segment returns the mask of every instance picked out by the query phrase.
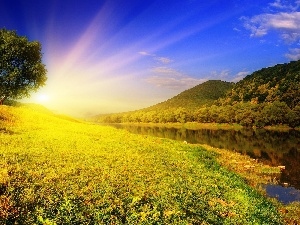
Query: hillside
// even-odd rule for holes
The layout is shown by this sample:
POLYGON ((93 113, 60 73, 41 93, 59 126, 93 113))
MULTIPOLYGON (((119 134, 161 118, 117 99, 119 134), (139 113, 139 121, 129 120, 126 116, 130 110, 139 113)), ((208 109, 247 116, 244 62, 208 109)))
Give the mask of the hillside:
MULTIPOLYGON (((217 155, 199 146, 186 144, 170 140, 131 134, 123 130, 117 130, 113 128, 69 120, 53 114, 26 107, 18 107, 0 106, 0 224, 191 224, 233 224, 283 224, 276 208, 271 202, 245 183, 244 179, 221 166, 216 159, 217 155)), ((269 171, 275 170, 268 167, 263 168, 269 171)))
POLYGON ((279 64, 272 67, 262 69, 257 71, 250 75, 246 76, 243 80, 239 81, 227 95, 227 96, 219 101, 220 103, 225 104, 234 104, 238 102, 266 103, 271 103, 277 101, 284 102, 292 109, 297 106, 300 102, 300 61, 292 61, 292 62, 283 64, 279 64))
POLYGON ((162 123, 169 122, 186 122, 188 113, 195 111, 201 107, 213 105, 220 97, 224 97, 229 90, 234 86, 234 83, 217 80, 209 80, 190 89, 184 91, 177 95, 172 98, 165 101, 149 107, 131 112, 118 113, 112 114, 108 114, 95 116, 94 120, 98 122, 108 123, 131 122, 158 122, 162 123))
POLYGON ((217 80, 210 80, 205 82, 194 87, 184 91, 168 100, 145 109, 142 111, 160 110, 164 110, 172 108, 178 108, 182 107, 188 110, 194 110, 204 105, 212 105, 215 101, 221 97, 225 96, 226 92, 232 90, 234 83, 217 80))
POLYGON ((188 122, 211 123, 227 123, 231 124, 235 123, 243 126, 254 127, 252 126, 260 127, 278 125, 286 125, 294 128, 300 126, 300 61, 294 61, 286 64, 279 64, 275 66, 259 70, 247 76, 236 84, 228 82, 215 80, 211 80, 187 90, 172 98, 166 101, 150 107, 132 112, 104 115, 95 118, 96 122, 113 123, 132 122, 137 123, 141 122, 146 123, 184 123, 188 122))

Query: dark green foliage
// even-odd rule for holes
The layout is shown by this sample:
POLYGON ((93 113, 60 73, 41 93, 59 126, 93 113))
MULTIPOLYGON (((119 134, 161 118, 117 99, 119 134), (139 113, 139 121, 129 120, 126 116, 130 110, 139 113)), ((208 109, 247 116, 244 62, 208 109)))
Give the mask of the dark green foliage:
POLYGON ((280 124, 286 124, 288 119, 287 114, 291 111, 289 107, 287 106, 285 102, 280 102, 276 101, 272 104, 270 104, 264 107, 261 113, 261 115, 267 125, 280 124))
POLYGON ((291 127, 296 127, 300 125, 300 107, 298 106, 292 110, 283 102, 277 102, 266 104, 254 104, 249 102, 243 103, 237 103, 234 105, 218 106, 214 105, 210 106, 204 106, 195 111, 189 111, 185 108, 171 109, 160 111, 150 111, 146 112, 140 111, 126 113, 114 114, 101 117, 98 117, 98 122, 109 123, 163 123, 184 123, 188 122, 209 123, 227 123, 231 124, 235 123, 246 127, 250 127, 254 126, 259 127, 263 127, 269 125, 279 125, 277 124, 288 125, 291 127))
POLYGON ((287 117, 289 126, 295 128, 293 127, 297 127, 300 126, 300 105, 299 105, 297 106, 293 109, 294 110, 289 111, 287 115, 286 115, 287 117))
POLYGON ((224 104, 234 104, 237 102, 247 102, 249 101, 257 103, 268 103, 276 101, 285 102, 290 108, 294 108, 300 101, 300 61, 294 61, 284 64, 279 64, 275 66, 267 68, 264 68, 249 75, 235 85, 233 89, 229 92, 225 98, 219 100, 219 103, 224 104))
POLYGON ((25 97, 29 96, 31 91, 35 91, 42 86, 44 86, 47 79, 45 65, 42 64, 41 46, 39 42, 29 42, 27 38, 18 36, 15 31, 9 31, 5 29, 0 29, 0 104, 2 104, 5 99, 13 99, 25 97))

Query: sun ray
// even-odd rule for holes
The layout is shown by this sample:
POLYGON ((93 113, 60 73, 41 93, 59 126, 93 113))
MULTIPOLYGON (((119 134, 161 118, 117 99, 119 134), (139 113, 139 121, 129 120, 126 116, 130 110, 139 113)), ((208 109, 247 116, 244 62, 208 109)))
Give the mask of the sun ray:
MULTIPOLYGON (((138 92, 138 88, 132 88, 131 80, 140 81, 139 85, 145 85, 146 76, 151 73, 150 69, 140 67, 137 63, 143 56, 139 52, 144 49, 155 54, 157 52, 198 32, 200 32, 219 22, 220 18, 209 22, 189 26, 175 32, 177 26, 184 24, 189 19, 191 15, 184 15, 173 20, 166 22, 161 26, 156 28, 150 33, 146 33, 141 36, 136 37, 136 41, 128 41, 124 39, 139 22, 148 13, 147 9, 117 29, 117 25, 124 15, 116 15, 116 5, 107 1, 99 9, 95 15, 87 25, 83 33, 77 37, 73 43, 67 43, 68 47, 66 52, 58 48, 64 43, 63 36, 61 44, 55 37, 54 15, 49 21, 46 38, 47 42, 46 46, 47 50, 46 55, 49 80, 45 89, 51 98, 47 101, 38 100, 41 103, 46 104, 53 108, 61 109, 66 108, 75 108, 70 106, 80 103, 80 108, 84 104, 90 104, 94 107, 103 108, 104 101, 99 99, 104 98, 108 108, 112 106, 114 101, 121 96, 132 96, 132 94, 119 87, 119 83, 131 90, 136 89, 134 93, 138 92), (159 38, 161 42, 155 42, 159 38), (107 104, 111 100, 111 106, 107 104), (107 35, 105 31, 111 32, 107 35), (114 17, 114 21, 109 20, 114 17), (106 28, 110 26, 113 28, 106 28), (173 34, 171 37, 169 33, 173 34)), ((36 94, 41 95, 42 90, 36 94)), ((144 90, 151 90, 145 87, 144 90)))

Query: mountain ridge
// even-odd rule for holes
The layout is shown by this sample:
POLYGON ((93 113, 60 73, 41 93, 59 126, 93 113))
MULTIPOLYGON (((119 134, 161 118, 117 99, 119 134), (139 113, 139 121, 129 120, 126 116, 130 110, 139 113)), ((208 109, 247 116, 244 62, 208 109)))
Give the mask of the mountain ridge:
POLYGON ((293 128, 300 126, 300 60, 273 66, 256 71, 235 84, 230 82, 215 80, 208 81, 182 92, 176 96, 161 103, 142 109, 130 112, 98 116, 94 119, 99 122, 110 123, 135 122, 152 123, 184 123, 188 122, 211 123, 236 123, 245 126, 253 126, 260 127, 278 125, 287 125, 293 128))

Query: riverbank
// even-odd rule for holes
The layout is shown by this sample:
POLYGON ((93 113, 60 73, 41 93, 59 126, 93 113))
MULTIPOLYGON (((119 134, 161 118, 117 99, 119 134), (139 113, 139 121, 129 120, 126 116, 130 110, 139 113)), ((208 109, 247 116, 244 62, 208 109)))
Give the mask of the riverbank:
MULTIPOLYGON (((140 224, 144 223, 155 224, 233 224, 282 224, 283 220, 278 212, 279 206, 274 200, 270 200, 257 190, 250 186, 243 177, 225 168, 218 159, 222 154, 205 146, 193 145, 161 138, 131 134, 127 131, 80 122, 22 107, 17 108, 4 106, 0 106, 0 184, 1 188, 0 197, 0 204, 2 211, 0 215, 0 222, 4 224, 10 223, 35 224, 60 224, 64 223, 73 224, 140 224)), ((267 169, 268 173, 274 173, 273 169, 267 169)))
MULTIPOLYGON (((141 125, 129 123, 127 124, 110 124, 114 127, 125 129, 136 134, 151 135, 164 138, 168 138, 183 142, 192 143, 211 143, 209 144, 197 144, 203 147, 219 154, 218 159, 223 159, 222 165, 242 176, 252 187, 259 190, 262 194, 266 195, 266 187, 276 187, 279 192, 276 198, 283 202, 290 202, 299 200, 299 192, 297 189, 291 190, 294 182, 297 188, 297 181, 298 177, 297 168, 297 154, 292 149, 297 148, 297 135, 290 129, 284 129, 284 127, 275 130, 269 129, 251 130, 239 130, 225 129, 214 129, 204 128, 207 132, 200 130, 191 131, 191 129, 184 128, 181 123, 173 127, 171 123, 167 129, 162 123, 160 127, 155 124, 150 125, 146 123, 141 125), (277 142, 276 137, 285 142, 277 142), (288 158, 290 149, 291 151, 291 158, 288 158), (237 153, 238 149, 242 150, 242 153, 237 153), (261 141, 257 135, 262 135, 261 141), (219 146, 215 148, 210 145, 219 146), (281 158, 285 156, 284 160, 281 158)), ((299 209, 300 203, 295 202, 291 204, 280 204, 278 206, 286 219, 286 224, 295 224, 290 221, 299 221, 299 209)), ((267 195, 273 196, 275 195, 268 192, 267 195)))
POLYGON ((271 130, 286 131, 294 129, 300 131, 300 127, 292 128, 288 126, 285 125, 267 126, 263 128, 258 128, 254 127, 248 128, 238 124, 218 123, 199 123, 195 122, 179 123, 145 123, 139 122, 141 123, 100 123, 104 125, 111 124, 119 125, 117 124, 124 125, 142 126, 147 127, 159 127, 174 128, 178 129, 180 128, 194 130, 204 129, 217 130, 241 130, 246 128, 247 129, 264 129, 271 130))
POLYGON ((161 127, 172 128, 181 129, 179 128, 191 129, 195 130, 200 129, 223 129, 227 130, 231 129, 238 130, 244 128, 240 125, 236 124, 228 124, 208 123, 198 123, 194 122, 182 123, 145 123, 139 122, 141 123, 99 123, 105 125, 109 124, 120 125, 131 125, 135 126, 154 127, 161 127))
MULTIPOLYGON (((223 166, 229 170, 234 172, 241 176, 249 185, 257 190, 266 197, 266 191, 263 185, 272 184, 277 184, 274 178, 277 174, 281 173, 282 169, 281 167, 271 167, 251 158, 251 157, 227 150, 216 148, 206 145, 199 145, 210 151, 214 152, 218 154, 216 158, 219 163, 223 166)), ((283 204, 279 202, 275 199, 272 199, 273 203, 276 205, 286 224, 300 224, 300 202, 296 202, 288 204, 283 204)))

